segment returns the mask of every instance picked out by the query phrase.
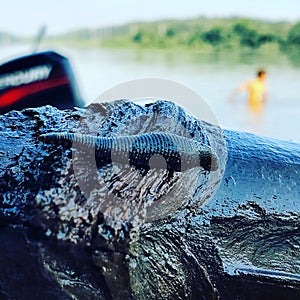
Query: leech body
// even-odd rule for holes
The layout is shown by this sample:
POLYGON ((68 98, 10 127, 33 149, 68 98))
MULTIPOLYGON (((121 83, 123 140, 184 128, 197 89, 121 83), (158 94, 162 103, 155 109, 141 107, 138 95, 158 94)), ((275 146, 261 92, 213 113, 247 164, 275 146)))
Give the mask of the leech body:
POLYGON ((62 141, 68 141, 75 144, 80 144, 89 147, 95 147, 95 152, 96 160, 108 163, 115 162, 132 165, 138 168, 142 168, 147 169, 151 168, 162 169, 167 169, 170 171, 184 171, 192 168, 201 166, 208 171, 215 171, 218 167, 218 159, 209 146, 201 144, 195 140, 179 136, 175 134, 167 133, 148 133, 139 135, 112 137, 102 137, 77 133, 61 132, 56 133, 50 133, 41 135, 39 139, 47 143, 56 143, 62 141))

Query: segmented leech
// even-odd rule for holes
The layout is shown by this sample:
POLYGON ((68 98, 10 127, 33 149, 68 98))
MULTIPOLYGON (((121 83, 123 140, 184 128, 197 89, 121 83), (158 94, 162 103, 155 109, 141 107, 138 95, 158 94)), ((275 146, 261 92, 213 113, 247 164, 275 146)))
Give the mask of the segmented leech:
POLYGON ((208 171, 215 171, 218 167, 218 159, 212 150, 208 145, 203 145, 195 140, 169 133, 148 133, 140 135, 109 137, 102 137, 77 133, 61 132, 56 133, 50 133, 41 135, 39 139, 45 142, 50 143, 62 141, 68 141, 74 143, 85 145, 87 147, 94 147, 96 160, 108 163, 115 162, 132 165, 138 168, 151 169, 149 168, 164 169, 171 171, 184 171, 192 168, 201 166, 208 171))

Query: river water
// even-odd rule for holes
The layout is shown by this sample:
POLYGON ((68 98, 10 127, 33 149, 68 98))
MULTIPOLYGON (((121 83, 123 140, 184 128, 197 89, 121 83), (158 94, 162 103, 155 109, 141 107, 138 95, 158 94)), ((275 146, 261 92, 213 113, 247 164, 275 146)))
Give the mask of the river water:
MULTIPOLYGON (((288 140, 300 141, 299 121, 300 117, 300 97, 299 93, 300 69, 300 63, 283 55, 262 54, 214 53, 207 54, 183 51, 135 50, 103 49, 50 47, 69 58, 74 69, 82 95, 87 104, 92 102, 105 91, 121 83, 135 79, 153 77, 176 81, 192 89, 206 101, 222 128, 251 132, 265 136, 288 140), (258 68, 266 68, 268 75, 267 81, 268 89, 268 102, 262 115, 254 116, 250 114, 247 107, 245 94, 238 95, 232 103, 227 103, 227 98, 234 88, 246 80, 253 79, 258 68)), ((3 62, 7 59, 26 53, 31 47, 25 46, 0 46, 0 61, 3 62)), ((196 116, 200 116, 201 105, 190 104, 186 98, 186 103, 180 103, 196 116)))

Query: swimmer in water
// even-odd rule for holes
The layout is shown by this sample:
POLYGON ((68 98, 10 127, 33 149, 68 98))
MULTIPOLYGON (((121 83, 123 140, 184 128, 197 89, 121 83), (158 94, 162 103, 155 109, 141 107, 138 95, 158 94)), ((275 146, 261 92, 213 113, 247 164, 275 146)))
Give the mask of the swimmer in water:
POLYGON ((231 95, 228 100, 232 101, 234 96, 238 93, 245 91, 247 91, 248 95, 248 106, 251 112, 256 113, 254 114, 259 114, 262 112, 264 104, 265 104, 267 96, 267 87, 265 82, 266 78, 266 72, 263 70, 259 70, 257 73, 257 77, 254 79, 246 82, 241 85, 236 89, 235 89, 231 95))

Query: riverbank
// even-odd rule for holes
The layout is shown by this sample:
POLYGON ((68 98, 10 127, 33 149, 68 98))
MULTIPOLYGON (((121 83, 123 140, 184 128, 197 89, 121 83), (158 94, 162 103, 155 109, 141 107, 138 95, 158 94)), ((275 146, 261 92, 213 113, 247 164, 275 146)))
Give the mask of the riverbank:
POLYGON ((211 18, 199 17, 199 18, 183 20, 161 20, 153 22, 138 22, 100 28, 83 28, 59 35, 49 37, 49 41, 61 43, 65 45, 85 47, 108 47, 128 49, 160 49, 164 50, 175 49, 179 49, 209 51, 213 49, 219 51, 230 50, 258 50, 267 45, 275 48, 279 47, 282 51, 287 52, 287 48, 291 46, 299 47, 298 37, 299 35, 299 23, 282 21, 270 21, 237 17, 227 18, 211 18))

